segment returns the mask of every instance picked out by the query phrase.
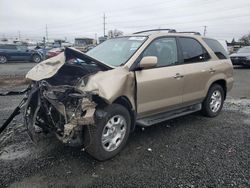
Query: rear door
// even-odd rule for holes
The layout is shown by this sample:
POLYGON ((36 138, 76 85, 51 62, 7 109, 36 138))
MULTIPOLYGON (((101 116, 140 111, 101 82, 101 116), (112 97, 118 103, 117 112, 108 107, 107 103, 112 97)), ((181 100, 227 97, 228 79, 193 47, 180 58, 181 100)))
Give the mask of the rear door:
POLYGON ((140 70, 135 72, 136 76, 137 86, 137 110, 139 117, 143 117, 149 115, 161 112, 170 110, 179 106, 182 102, 182 98, 183 80, 181 77, 183 73, 183 68, 179 64, 178 52, 177 45, 175 37, 165 37, 156 39, 150 44, 142 54, 140 58, 147 56, 156 56, 158 60, 156 67, 150 69, 140 70))
POLYGON ((203 47, 199 41, 194 38, 190 37, 178 37, 178 43, 180 46, 182 58, 183 68, 184 74, 183 101, 183 105, 185 106, 193 104, 200 102, 204 98, 205 92, 206 87, 209 80, 214 73, 214 72, 211 66, 213 64, 209 55, 205 48, 203 47))

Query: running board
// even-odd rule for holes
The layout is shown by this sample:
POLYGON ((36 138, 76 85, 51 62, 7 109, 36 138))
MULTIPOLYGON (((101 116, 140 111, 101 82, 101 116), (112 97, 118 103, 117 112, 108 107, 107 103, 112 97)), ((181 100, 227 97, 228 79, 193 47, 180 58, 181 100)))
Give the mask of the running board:
POLYGON ((171 119, 186 115, 191 113, 196 112, 201 110, 201 104, 197 104, 195 105, 194 105, 179 109, 162 113, 154 115, 149 117, 138 119, 137 120, 137 124, 144 127, 149 126, 171 119))

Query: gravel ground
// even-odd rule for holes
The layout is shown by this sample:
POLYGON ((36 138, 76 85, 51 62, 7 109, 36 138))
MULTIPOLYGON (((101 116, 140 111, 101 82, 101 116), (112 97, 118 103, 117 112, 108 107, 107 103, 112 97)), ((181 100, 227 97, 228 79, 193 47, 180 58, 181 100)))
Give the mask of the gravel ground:
MULTIPOLYGON (((39 140, 37 144, 33 144, 28 137, 22 126, 22 120, 19 115, 0 139, 0 187, 121 187, 250 187, 250 89, 249 85, 250 75, 250 69, 245 69, 239 68, 235 70, 235 78, 236 82, 233 90, 230 92, 222 113, 217 117, 212 119, 203 117, 198 113, 161 123, 151 127, 143 129, 138 127, 131 135, 127 145, 119 155, 109 161, 103 162, 96 161, 78 148, 72 148, 63 145, 53 137, 40 135, 39 140)), ((1 109, 0 126, 20 100, 21 96, 6 96, 0 98, 1 109)))
POLYGON ((27 72, 29 70, 34 66, 36 65, 36 63, 26 62, 9 62, 5 64, 0 64, 0 78, 3 77, 9 77, 20 76, 24 76, 27 72))

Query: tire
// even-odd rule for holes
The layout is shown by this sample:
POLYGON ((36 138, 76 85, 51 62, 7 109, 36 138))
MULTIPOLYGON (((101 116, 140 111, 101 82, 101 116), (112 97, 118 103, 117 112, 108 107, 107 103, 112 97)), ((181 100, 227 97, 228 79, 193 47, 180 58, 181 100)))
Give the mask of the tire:
POLYGON ((206 97, 202 104, 202 111, 203 115, 204 115, 208 117, 216 117, 220 112, 223 106, 224 101, 225 97, 225 92, 221 85, 217 84, 213 84, 210 88, 206 97))
POLYGON ((33 54, 32 61, 35 63, 40 63, 42 59, 40 55, 36 54, 34 56, 33 54))
POLYGON ((3 55, 0 55, 0 64, 3 64, 7 62, 7 57, 3 55))
POLYGON ((84 131, 85 142, 84 144, 86 150, 91 156, 100 161, 104 161, 113 157, 121 151, 125 145, 128 139, 130 131, 131 124, 131 120, 130 115, 127 109, 121 105, 117 104, 112 104, 104 108, 103 116, 99 121, 96 117, 96 125, 88 125, 84 131), (115 125, 116 122, 117 124, 120 119, 120 124, 115 125))

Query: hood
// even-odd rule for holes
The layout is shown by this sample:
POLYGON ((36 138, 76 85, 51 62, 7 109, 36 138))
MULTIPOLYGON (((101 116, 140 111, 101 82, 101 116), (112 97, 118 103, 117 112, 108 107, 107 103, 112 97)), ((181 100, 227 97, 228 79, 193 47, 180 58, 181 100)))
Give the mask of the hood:
POLYGON ((231 57, 245 57, 250 56, 250 53, 234 53, 229 56, 231 57))
POLYGON ((35 66, 26 74, 26 78, 31 80, 38 81, 45 79, 50 78, 56 74, 60 68, 64 65, 67 60, 69 60, 73 58, 78 58, 82 60, 87 63, 91 64, 93 63, 99 66, 103 71, 112 69, 112 67, 97 60, 93 58, 74 48, 70 47, 71 48, 66 48, 65 51, 56 56, 41 62, 35 66))

